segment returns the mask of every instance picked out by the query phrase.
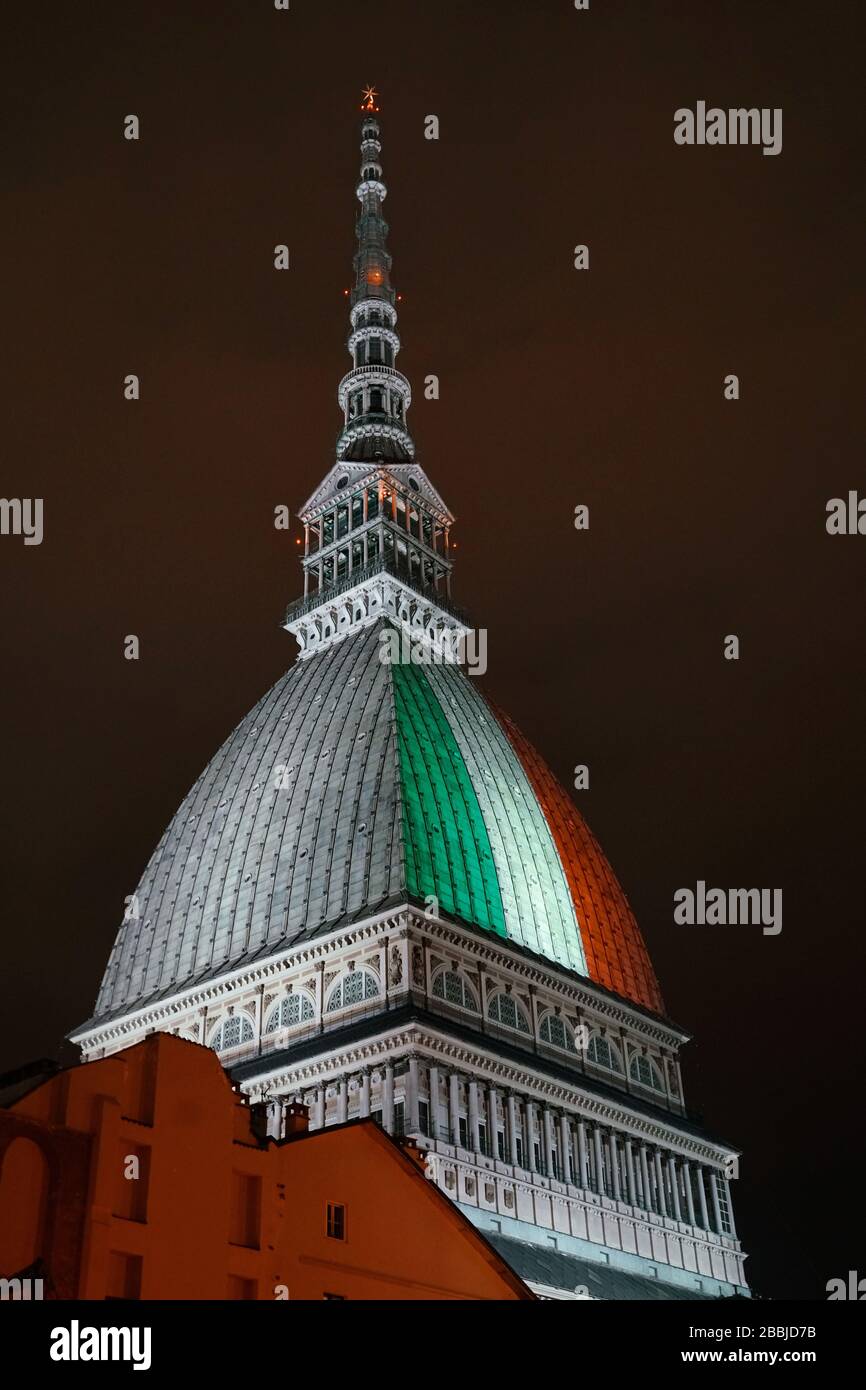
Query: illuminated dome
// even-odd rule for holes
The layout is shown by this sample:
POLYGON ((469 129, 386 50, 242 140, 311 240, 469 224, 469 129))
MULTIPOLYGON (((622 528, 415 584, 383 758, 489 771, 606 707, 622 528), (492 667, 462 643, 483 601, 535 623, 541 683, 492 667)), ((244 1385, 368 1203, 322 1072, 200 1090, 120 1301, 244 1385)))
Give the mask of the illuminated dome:
POLYGON ((137 916, 123 923, 100 990, 96 1017, 106 1017, 276 953, 282 948, 403 901, 422 905, 434 897, 441 915, 497 934, 658 1012, 663 1005, 635 917, 600 848, 557 780, 516 728, 484 699, 475 682, 454 665, 387 664, 381 660, 383 618, 293 667, 251 711, 211 761, 176 813, 136 889, 137 916))

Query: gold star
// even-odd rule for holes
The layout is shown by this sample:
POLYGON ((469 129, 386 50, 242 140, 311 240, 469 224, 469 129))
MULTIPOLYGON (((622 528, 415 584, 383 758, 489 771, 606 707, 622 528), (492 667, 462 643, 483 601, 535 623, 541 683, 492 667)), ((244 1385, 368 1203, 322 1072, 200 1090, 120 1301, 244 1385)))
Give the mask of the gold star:
POLYGON ((365 88, 362 94, 364 99, 361 110, 378 111, 379 108, 376 104, 376 99, 379 95, 373 86, 370 86, 365 88))

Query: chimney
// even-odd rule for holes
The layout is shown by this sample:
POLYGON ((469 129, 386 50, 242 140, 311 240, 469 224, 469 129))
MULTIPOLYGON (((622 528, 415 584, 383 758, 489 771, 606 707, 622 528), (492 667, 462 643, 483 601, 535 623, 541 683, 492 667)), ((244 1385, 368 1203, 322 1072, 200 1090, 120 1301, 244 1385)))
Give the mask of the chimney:
POLYGON ((309 1114, 308 1107, 299 1101, 293 1101, 283 1107, 283 1134, 286 1139, 293 1138, 308 1132, 309 1126, 309 1114))

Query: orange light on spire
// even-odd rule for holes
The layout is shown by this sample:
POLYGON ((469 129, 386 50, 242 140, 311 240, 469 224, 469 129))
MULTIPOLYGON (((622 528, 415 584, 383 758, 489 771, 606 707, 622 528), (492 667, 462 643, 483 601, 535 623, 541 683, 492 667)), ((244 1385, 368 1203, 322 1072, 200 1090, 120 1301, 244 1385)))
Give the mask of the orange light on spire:
POLYGON ((372 85, 365 88, 362 94, 363 98, 361 109, 364 111, 378 112, 379 108, 376 103, 376 99, 379 95, 372 85))

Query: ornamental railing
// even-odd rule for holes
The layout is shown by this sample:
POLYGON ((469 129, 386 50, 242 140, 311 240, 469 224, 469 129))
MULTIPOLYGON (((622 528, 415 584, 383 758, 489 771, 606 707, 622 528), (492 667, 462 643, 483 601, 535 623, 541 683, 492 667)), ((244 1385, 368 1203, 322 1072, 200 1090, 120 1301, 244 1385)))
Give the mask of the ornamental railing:
POLYGON ((410 578, 408 573, 387 557, 381 556, 356 569, 342 579, 322 590, 295 601, 287 607, 283 621, 285 625, 330 602, 359 584, 382 573, 388 574, 401 582, 422 600, 444 611, 468 627, 468 620, 465 611, 445 597, 433 591, 426 591, 410 578))

